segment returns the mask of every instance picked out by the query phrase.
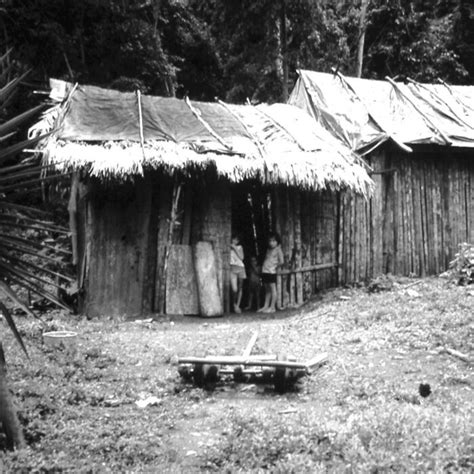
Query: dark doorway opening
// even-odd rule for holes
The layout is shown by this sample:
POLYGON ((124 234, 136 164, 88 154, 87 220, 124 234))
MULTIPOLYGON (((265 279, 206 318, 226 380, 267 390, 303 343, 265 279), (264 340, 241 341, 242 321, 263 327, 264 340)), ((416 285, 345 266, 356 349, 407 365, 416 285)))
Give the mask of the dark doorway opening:
MULTIPOLYGON (((244 261, 247 269, 248 269, 251 257, 256 257, 258 265, 262 265, 267 247, 268 238, 269 234, 275 231, 275 224, 274 199, 271 189, 263 187, 257 183, 248 182, 250 183, 241 183, 232 187, 232 235, 239 235, 241 244, 244 250, 244 261)), ((242 302, 244 306, 248 300, 248 281, 244 282, 242 302)))

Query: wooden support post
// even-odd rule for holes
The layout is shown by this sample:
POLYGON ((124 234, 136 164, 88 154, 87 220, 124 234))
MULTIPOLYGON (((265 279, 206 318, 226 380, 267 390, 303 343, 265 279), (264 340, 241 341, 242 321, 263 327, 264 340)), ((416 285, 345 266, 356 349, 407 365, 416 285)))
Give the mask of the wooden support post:
POLYGON ((174 228, 175 223, 177 219, 178 210, 178 206, 182 185, 182 184, 177 182, 177 177, 174 182, 172 194, 171 206, 170 219, 168 230, 167 243, 165 250, 164 260, 163 267, 163 273, 161 283, 161 292, 162 298, 160 302, 159 312, 163 314, 165 313, 166 289, 167 269, 170 250, 172 243, 174 228))

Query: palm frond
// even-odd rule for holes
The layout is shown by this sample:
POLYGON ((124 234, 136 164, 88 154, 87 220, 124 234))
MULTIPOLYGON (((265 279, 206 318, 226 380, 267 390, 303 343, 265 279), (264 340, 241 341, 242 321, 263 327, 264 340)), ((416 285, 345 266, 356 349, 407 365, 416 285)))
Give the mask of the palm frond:
POLYGON ((2 312, 5 319, 10 328, 13 333, 15 338, 21 347, 25 354, 29 360, 29 356, 23 341, 16 327, 15 323, 9 310, 6 306, 5 304, 0 301, 0 311, 2 312))
POLYGON ((45 108, 45 104, 41 104, 37 106, 30 109, 0 125, 0 137, 2 137, 6 134, 15 129, 24 123, 28 120, 36 115, 45 108))
MULTIPOLYGON (((68 230, 56 224, 51 218, 52 214, 31 206, 24 205, 22 199, 26 195, 29 201, 36 191, 43 191, 45 184, 62 178, 56 172, 50 173, 52 167, 41 164, 36 156, 21 160, 16 157, 26 149, 32 148, 51 133, 15 142, 6 147, 1 147, 8 137, 11 140, 16 130, 25 124, 44 109, 45 104, 41 104, 9 119, 0 126, 0 291, 28 315, 39 318, 20 297, 21 291, 26 290, 59 307, 70 310, 49 288, 63 288, 59 282, 72 283, 74 280, 58 271, 64 263, 64 258, 68 258, 72 253, 59 245, 49 245, 45 240, 46 236, 60 235, 64 236, 68 235, 68 230)), ((0 90, 0 109, 4 110, 18 90, 18 86, 24 79, 28 72, 10 80, 12 69, 8 51, 0 59, 0 84, 7 82, 0 90)), ((1 308, 16 338, 19 335, 12 316, 3 302, 1 308)), ((24 349, 20 336, 19 341, 24 349)))
POLYGON ((43 139, 47 137, 50 133, 34 138, 25 140, 18 143, 12 145, 0 151, 0 164, 5 163, 6 159, 20 152, 25 149, 33 147, 36 144, 43 139))
POLYGON ((18 77, 12 80, 3 87, 0 90, 0 102, 2 107, 4 107, 6 102, 11 95, 17 90, 17 87, 24 79, 29 73, 31 71, 26 71, 25 73, 18 77))

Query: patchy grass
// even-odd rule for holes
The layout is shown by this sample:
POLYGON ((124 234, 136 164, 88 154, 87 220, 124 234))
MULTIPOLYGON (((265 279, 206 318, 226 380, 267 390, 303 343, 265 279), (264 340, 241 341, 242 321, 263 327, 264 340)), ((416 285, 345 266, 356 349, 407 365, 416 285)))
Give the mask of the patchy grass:
POLYGON ((27 363, 8 331, 4 330, 10 385, 16 400, 29 448, 12 453, 2 453, 0 471, 47 472, 155 471, 166 472, 309 472, 328 471, 332 472, 427 471, 470 472, 474 469, 472 400, 474 381, 471 365, 442 351, 446 347, 474 356, 473 318, 474 290, 469 287, 459 287, 438 279, 413 280, 399 278, 375 293, 353 288, 331 290, 299 310, 267 316, 253 314, 208 320, 196 318, 167 318, 152 322, 92 322, 55 313, 44 315, 52 329, 76 330, 80 336, 72 351, 44 346, 39 325, 34 320, 17 320, 33 360, 27 363), (253 352, 289 354, 304 360, 324 351, 329 353, 328 363, 303 381, 298 391, 278 396, 270 388, 226 383, 207 391, 183 383, 177 374, 176 356, 241 353, 254 330, 260 334, 253 352), (418 393, 419 383, 429 383, 432 393, 424 399, 418 393), (135 402, 154 395, 154 404, 140 409, 135 402))

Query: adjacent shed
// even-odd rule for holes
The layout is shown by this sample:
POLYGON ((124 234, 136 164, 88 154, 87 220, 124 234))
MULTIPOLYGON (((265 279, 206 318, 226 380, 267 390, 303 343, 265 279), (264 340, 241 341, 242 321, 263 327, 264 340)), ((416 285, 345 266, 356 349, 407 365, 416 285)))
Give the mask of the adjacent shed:
POLYGON ((440 273, 445 270, 461 242, 474 242, 474 86, 451 86, 447 84, 422 84, 409 80, 401 84, 388 78, 382 81, 345 77, 338 73, 330 74, 299 70, 299 78, 288 102, 307 111, 318 126, 322 126, 341 142, 362 155, 371 167, 376 190, 368 202, 352 196, 342 196, 339 209, 341 234, 339 254, 340 282, 360 281, 384 273, 423 275, 440 273))
POLYGON ((310 117, 298 108, 284 104, 251 106, 197 102, 114 91, 91 86, 76 86, 52 79, 51 99, 56 103, 30 132, 32 136, 53 131, 40 147, 46 162, 73 174, 70 208, 71 227, 81 295, 81 310, 91 316, 134 316, 152 313, 218 315, 229 309, 229 248, 232 231, 241 234, 246 254, 262 257, 269 231, 280 231, 287 265, 279 278, 279 295, 281 306, 300 303, 317 289, 334 284, 338 249, 337 194, 346 192, 369 196, 372 183, 360 158, 321 127, 315 127, 310 117))

